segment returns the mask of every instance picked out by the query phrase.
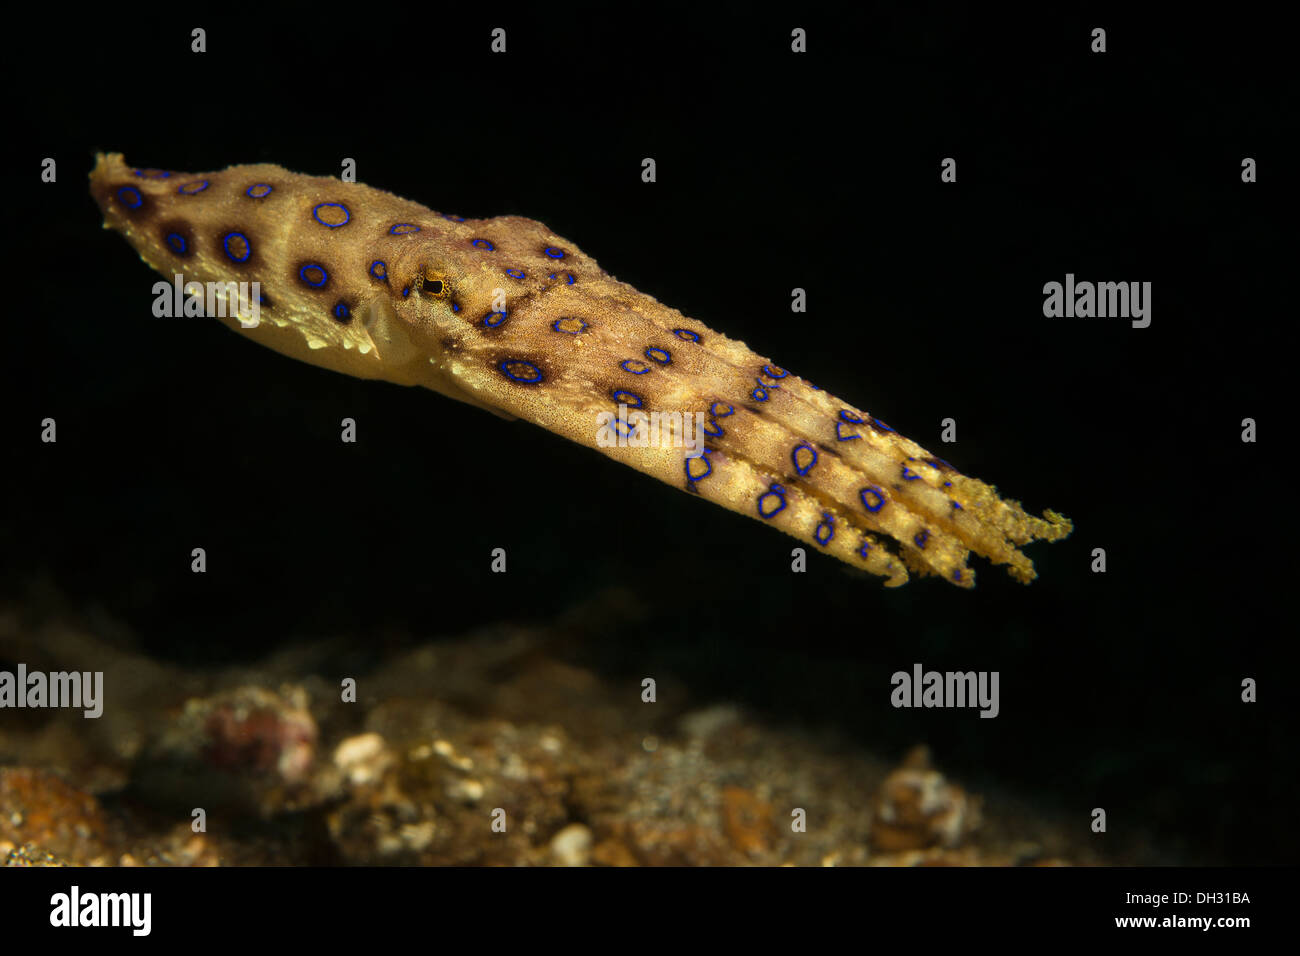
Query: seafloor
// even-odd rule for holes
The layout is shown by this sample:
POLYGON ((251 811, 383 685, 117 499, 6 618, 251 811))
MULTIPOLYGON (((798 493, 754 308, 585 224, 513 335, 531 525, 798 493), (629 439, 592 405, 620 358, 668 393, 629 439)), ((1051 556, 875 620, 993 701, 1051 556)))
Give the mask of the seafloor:
POLYGON ((670 674, 658 674, 656 701, 644 701, 641 683, 584 662, 584 648, 611 639, 636 607, 629 594, 613 590, 544 627, 495 626, 453 638, 398 642, 359 672, 346 641, 335 639, 276 649, 255 665, 212 672, 165 664, 142 654, 120 622, 92 615, 73 618, 46 601, 0 611, 0 658, 47 669, 103 670, 118 702, 95 721, 70 711, 10 711, 0 730, 0 857, 10 865, 484 864, 489 865, 1043 865, 1175 862, 1142 838, 1118 849, 1077 824, 1008 792, 974 792, 942 774, 943 754, 930 754, 922 741, 908 754, 873 752, 831 730, 789 726, 729 701, 679 692, 670 674), (356 701, 344 701, 339 673, 356 678, 356 701))

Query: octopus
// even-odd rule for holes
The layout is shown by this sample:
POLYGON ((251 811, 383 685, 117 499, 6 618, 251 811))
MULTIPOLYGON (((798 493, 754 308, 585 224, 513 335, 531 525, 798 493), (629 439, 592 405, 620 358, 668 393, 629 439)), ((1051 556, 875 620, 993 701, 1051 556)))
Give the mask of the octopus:
POLYGON ((539 222, 514 215, 475 219, 439 212, 363 184, 300 174, 266 163, 197 174, 127 166, 121 154, 98 154, 89 185, 108 227, 121 233, 149 266, 180 284, 201 283, 223 324, 285 355, 349 375, 427 388, 510 419, 523 418, 671 485, 779 529, 815 549, 899 586, 912 575, 936 575, 960 587, 974 587, 971 552, 1006 567, 1012 578, 1028 583, 1037 575, 1020 546, 1067 537, 1072 523, 1051 509, 1037 518, 869 414, 607 273, 589 255, 539 222))

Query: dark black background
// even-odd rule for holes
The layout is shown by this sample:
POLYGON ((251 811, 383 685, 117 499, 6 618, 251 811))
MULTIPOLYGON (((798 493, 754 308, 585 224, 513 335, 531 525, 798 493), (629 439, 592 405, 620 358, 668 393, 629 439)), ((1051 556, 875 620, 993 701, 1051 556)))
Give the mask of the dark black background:
POLYGON ((377 651, 498 621, 543 622, 614 585, 634 590, 647 608, 585 653, 612 681, 674 671, 697 700, 735 699, 774 719, 830 727, 886 755, 927 740, 942 767, 972 787, 1008 786, 1079 817, 1105 806, 1117 846, 1147 827, 1178 861, 1240 863, 1293 859, 1296 839, 1289 646, 1296 627, 1279 613, 1293 584, 1294 524, 1282 457, 1290 447, 1293 241, 1294 104, 1280 26, 1218 18, 1147 23, 1109 12, 991 17, 980 11, 755 11, 740 3, 709 12, 463 13, 425 6, 334 15, 120 13, 26 30, 11 61, 9 324, 6 336, 4 590, 20 600, 38 580, 54 582, 77 612, 103 608, 130 626, 154 655, 196 666, 253 658, 287 642, 343 633, 377 651), (150 318, 152 273, 118 235, 105 231, 84 182, 95 150, 123 151, 129 163, 195 172, 260 161, 323 176, 355 157, 360 181, 461 216, 524 215, 544 221, 615 275, 866 409, 1036 513, 1055 507, 1076 522, 1069 541, 1030 549, 1041 578, 1026 588, 981 561, 974 593, 928 578, 891 591, 815 554, 804 576, 789 573, 791 540, 522 422, 508 423, 431 393, 349 378, 290 361, 210 322, 150 318), (1002 716, 892 710, 888 675, 919 661, 929 668, 1001 671, 1002 716), (1043 318, 1041 286, 1070 272, 1082 279, 1153 282, 1153 324, 1043 318), (508 548, 510 573, 489 574, 489 551, 508 548), (1109 53, 1089 53, 1091 27, 1108 28, 1109 53), (489 53, 491 27, 508 29, 508 54, 489 53), (791 287, 808 289, 808 314, 789 313, 791 287), (809 30, 809 53, 788 52, 794 25, 809 30), (208 54, 188 52, 194 25, 208 28, 208 54), (1242 705, 1239 682, 1258 678, 1261 702, 1242 705), (38 442, 43 417, 58 419, 58 445, 38 442), (359 421, 357 445, 337 440, 343 416, 359 421), (1260 183, 1240 183, 1242 157, 1258 159, 1260 183), (208 549, 208 574, 189 573, 192 547, 208 549), (938 442, 941 419, 957 418, 958 444, 938 442), (44 156, 58 159, 58 184, 38 182, 44 156), (940 184, 939 161, 957 158, 959 182, 940 184), (1238 439, 1245 416, 1259 421, 1259 444, 1238 439), (644 156, 657 159, 658 183, 640 182, 644 156), (1095 547, 1107 550, 1108 573, 1089 573, 1095 547))

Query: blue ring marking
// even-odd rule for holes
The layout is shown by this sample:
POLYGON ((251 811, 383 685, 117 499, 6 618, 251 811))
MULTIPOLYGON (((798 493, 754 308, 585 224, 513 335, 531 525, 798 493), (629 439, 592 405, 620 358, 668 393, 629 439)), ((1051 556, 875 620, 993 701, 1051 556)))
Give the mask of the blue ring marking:
POLYGON ((868 558, 867 552, 871 550, 871 543, 868 539, 864 538, 858 551, 858 555, 864 559, 864 560, 868 558))
POLYGON ((483 249, 490 252, 495 250, 494 244, 489 240, 481 238, 472 239, 471 245, 477 248, 483 249))
POLYGON ((862 436, 855 434, 851 434, 847 435, 844 433, 845 425, 841 422, 836 422, 836 433, 838 441, 846 441, 860 439, 862 436))
POLYGON ((259 293, 259 304, 263 306, 269 306, 270 302, 264 293, 259 293))
POLYGON ((341 301, 334 306, 332 311, 335 318, 341 321, 347 321, 350 317, 350 310, 346 303, 341 301))
POLYGON ((410 223, 397 223, 390 226, 389 234, 394 235, 403 235, 415 233, 421 231, 420 226, 410 223))
POLYGON ((312 214, 313 218, 320 224, 329 228, 338 228, 348 224, 351 217, 350 211, 343 203, 329 202, 322 202, 313 207, 312 214), (342 222, 336 223, 325 222, 319 215, 320 209, 334 207, 343 210, 345 218, 342 222))
POLYGON ((323 266, 314 263, 310 263, 300 268, 300 279, 306 284, 315 288, 321 288, 328 282, 328 272, 323 266), (319 281, 314 281, 306 275, 310 269, 317 269, 320 273, 319 281))
POLYGON ((885 497, 883 491, 875 486, 869 486, 860 490, 860 496, 863 506, 868 512, 875 513, 880 511, 885 502, 885 497), (868 499, 869 494, 874 498, 874 506, 868 499))
POLYGON ((924 529, 914 537, 914 542, 918 549, 924 549, 929 540, 930 532, 928 529, 924 529))
POLYGON ((887 432, 894 432, 896 431, 882 421, 876 418, 871 418, 870 423, 875 429, 887 432))
POLYGON ((625 419, 616 417, 612 423, 614 429, 616 433, 624 437, 630 437, 637 433, 639 424, 625 419))
POLYGON ((944 483, 944 487, 950 487, 952 486, 952 482, 950 481, 945 481, 944 483))
POLYGON ((460 306, 454 300, 451 304, 452 310, 454 313, 458 313, 460 310, 460 306))
POLYGON ((794 466, 797 472, 801 476, 806 476, 813 466, 817 463, 818 455, 817 450, 807 443, 803 443, 795 447, 791 455, 794 466), (800 452, 808 453, 811 457, 805 464, 800 465, 800 452))
POLYGON ((769 396, 768 389, 760 383, 760 384, 753 389, 751 394, 755 401, 760 402, 765 402, 769 400, 769 396))
POLYGON ((503 311, 489 313, 483 320, 483 326, 490 328, 494 328, 506 321, 507 313, 503 311))
POLYGON ((857 425, 865 424, 864 420, 852 413, 847 409, 842 409, 839 413, 839 418, 844 422, 857 425))
POLYGON ((505 269, 505 274, 510 277, 517 279, 523 279, 527 276, 523 269, 505 269))
POLYGON ((143 198, 138 189, 132 186, 123 186, 117 190, 116 195, 119 201, 131 209, 139 208, 143 203, 143 198), (134 197, 134 202, 130 201, 130 197, 134 197))
POLYGON ((612 392, 612 397, 616 403, 626 405, 630 408, 641 408, 643 404, 643 399, 635 393, 625 390, 616 390, 612 392))
POLYGON ((950 502, 953 510, 964 510, 962 505, 954 500, 950 502))
POLYGON ((961 569, 953 569, 953 580, 960 582, 962 579, 962 573, 961 569))
POLYGON ((710 407, 710 413, 714 416, 720 418, 727 417, 734 414, 734 407, 727 403, 720 401, 714 401, 710 407), (725 411, 719 411, 719 406, 725 408, 725 411))
POLYGON ((556 331, 565 334, 577 335, 586 331, 589 327, 588 323, 584 320, 579 318, 577 320, 580 324, 579 328, 572 330, 560 328, 560 323, 576 317, 563 317, 555 320, 552 324, 552 328, 556 331))
POLYGON ((710 476, 712 472, 712 465, 708 458, 709 454, 709 449, 705 449, 700 456, 692 457, 687 457, 684 459, 686 476, 689 482, 696 482, 704 479, 710 476), (702 463, 705 469, 702 474, 691 475, 692 462, 702 463))
POLYGON ((458 222, 463 222, 465 221, 464 217, 459 216, 451 214, 442 214, 442 218, 449 221, 458 222))
POLYGON ((410 291, 410 286, 403 288, 402 293, 402 297, 409 297, 410 291))
POLYGON ((543 374, 540 368, 533 363, 517 359, 504 359, 498 365, 499 370, 513 381, 523 384, 536 384, 542 381, 543 374), (519 372, 512 371, 512 367, 522 367, 528 371, 519 372))
POLYGON ((544 254, 550 258, 555 259, 563 259, 565 256, 565 252, 559 248, 551 246, 544 249, 544 254))
POLYGON ((816 527, 814 533, 814 538, 818 544, 824 547, 829 541, 833 539, 835 533, 834 526, 834 517, 828 512, 823 512, 822 516, 822 520, 816 527))
POLYGON ((251 198, 258 199, 264 198, 272 192, 273 188, 270 184, 259 183, 251 186, 246 190, 246 195, 251 198))
POLYGON ((773 483, 767 492, 759 496, 757 503, 759 516, 768 520, 786 508, 785 490, 780 484, 773 483), (776 497, 779 504, 769 510, 764 511, 764 500, 770 497, 776 497))
POLYGON ((184 254, 187 249, 187 244, 185 238, 178 233, 172 232, 165 237, 165 241, 172 251, 178 254, 184 254))
POLYGON ((648 373, 649 367, 644 363, 634 359, 623 360, 620 366, 623 370, 635 375, 642 375, 648 373), (634 365, 640 368, 630 367, 634 365))
POLYGON ((228 257, 233 261, 240 263, 246 262, 251 258, 252 248, 251 243, 245 234, 238 232, 228 232, 223 238, 223 248, 228 257), (230 242, 233 237, 238 237, 243 240, 245 247, 244 255, 240 258, 230 251, 230 242))
POLYGON ((178 187, 177 192, 183 195, 193 195, 203 191, 209 186, 209 181, 205 180, 199 180, 184 184, 178 187))
POLYGON ((652 347, 645 350, 644 355, 651 360, 663 365, 671 364, 671 354, 666 350, 652 347))
POLYGON ((823 389, 809 382, 804 383, 812 390, 818 391, 822 391, 823 389))
POLYGON ((705 434, 715 438, 721 437, 725 434, 723 429, 718 424, 715 418, 710 418, 707 425, 703 426, 702 430, 705 434))
POLYGON ((382 260, 376 260, 371 263, 368 272, 374 278, 386 282, 388 277, 386 262, 382 260))
POLYGON ((780 379, 788 376, 788 371, 783 369, 777 368, 774 372, 772 364, 768 364, 763 367, 762 373, 773 379, 780 379), (778 370, 781 374, 776 374, 778 370))
POLYGON ((684 328, 674 329, 674 334, 681 339, 697 343, 701 341, 701 337, 698 333, 684 328))
POLYGON ((570 285, 574 284, 576 281, 576 277, 571 273, 566 273, 567 279, 567 284, 570 285))
POLYGON ((908 466, 904 465, 902 468, 902 477, 906 480, 910 481, 919 479, 921 476, 911 471, 908 466))
POLYGON ((157 179, 168 178, 172 175, 171 172, 161 170, 153 168, 143 169, 138 168, 132 171, 137 177, 149 179, 157 179))

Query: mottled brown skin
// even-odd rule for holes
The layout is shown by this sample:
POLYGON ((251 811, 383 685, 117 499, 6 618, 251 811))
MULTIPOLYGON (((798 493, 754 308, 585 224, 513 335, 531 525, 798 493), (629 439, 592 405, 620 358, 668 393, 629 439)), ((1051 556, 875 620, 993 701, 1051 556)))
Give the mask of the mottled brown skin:
POLYGON ((1036 519, 983 483, 966 477, 874 418, 605 273, 577 247, 531 219, 506 217, 459 221, 366 185, 297 174, 272 165, 235 166, 215 173, 189 174, 128 168, 120 154, 98 155, 90 186, 109 227, 122 232, 147 263, 162 274, 201 282, 258 281, 267 300, 256 328, 243 328, 233 315, 221 321, 285 355, 355 376, 426 387, 507 417, 522 417, 658 478, 779 528, 819 550, 901 585, 909 568, 969 587, 975 583, 966 559, 971 551, 1008 566, 1016 579, 1033 580, 1033 565, 1016 546, 1066 537, 1071 524, 1053 511, 1036 519), (682 447, 598 446, 601 412, 614 412, 630 393, 640 398, 642 411, 707 413, 706 454, 690 459, 682 447), (329 276, 319 289, 305 281, 321 277, 312 267, 321 266, 329 276), (273 187, 262 199, 247 194, 258 183, 273 187), (371 274, 376 260, 386 263, 384 279, 371 274), (394 235, 399 223, 419 229, 394 235))

